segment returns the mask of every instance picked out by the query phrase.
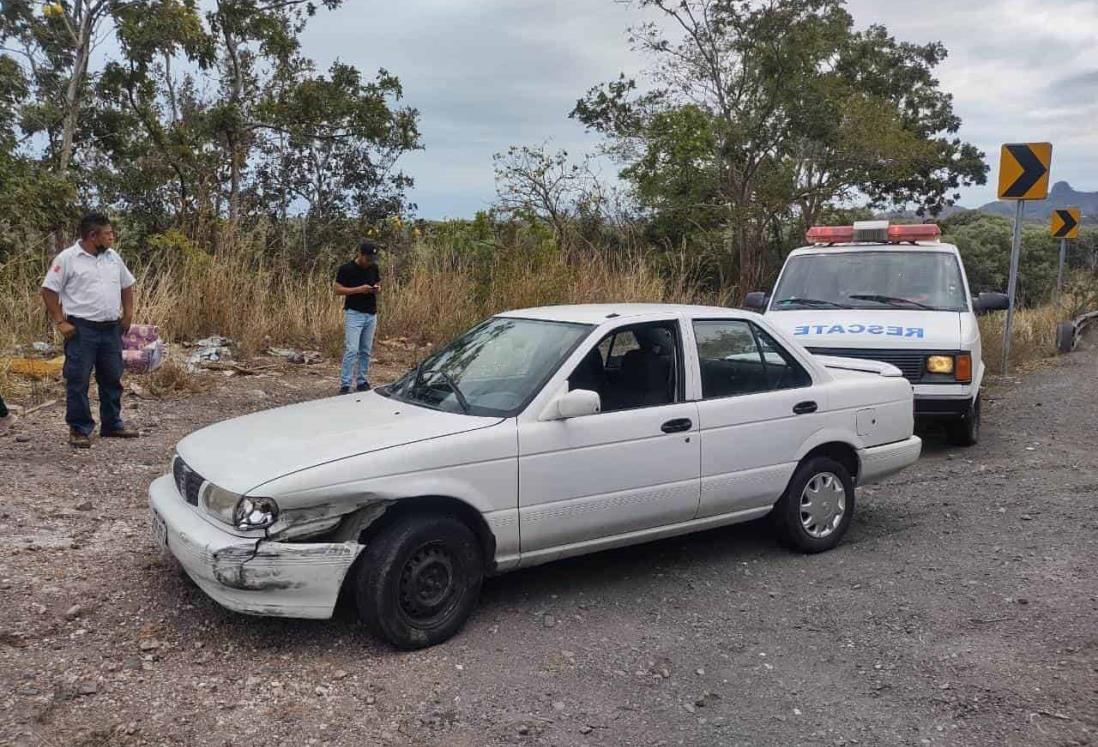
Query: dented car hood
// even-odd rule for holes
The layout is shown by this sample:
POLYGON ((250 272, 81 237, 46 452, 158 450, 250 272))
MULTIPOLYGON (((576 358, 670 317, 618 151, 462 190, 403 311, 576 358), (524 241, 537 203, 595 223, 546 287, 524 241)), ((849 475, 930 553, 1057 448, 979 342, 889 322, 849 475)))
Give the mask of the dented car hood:
POLYGON ((187 436, 178 444, 177 453, 196 473, 217 486, 236 493, 245 494, 274 479, 323 464, 371 452, 469 431, 500 423, 499 417, 479 417, 443 412, 405 403, 369 392, 314 401, 263 411, 217 423, 187 436))

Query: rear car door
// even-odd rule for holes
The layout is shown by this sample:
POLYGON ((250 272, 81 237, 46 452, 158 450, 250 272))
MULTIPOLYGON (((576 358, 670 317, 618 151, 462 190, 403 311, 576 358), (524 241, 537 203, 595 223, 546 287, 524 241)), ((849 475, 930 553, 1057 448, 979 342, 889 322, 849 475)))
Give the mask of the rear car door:
POLYGON ((822 411, 827 408, 822 389, 815 387, 806 368, 762 327, 747 319, 695 319, 692 323, 701 376, 701 399, 698 404, 701 432, 701 495, 698 518, 764 507, 773 504, 785 488, 795 468, 798 449, 819 426, 822 411))
POLYGON ((579 354, 579 360, 568 374, 568 388, 597 391, 602 401, 602 412, 589 416, 545 422, 527 416, 519 419, 519 479, 521 548, 524 554, 686 521, 694 518, 699 502, 699 466, 698 411, 696 403, 685 401, 684 338, 679 320, 671 319, 617 327, 579 354))

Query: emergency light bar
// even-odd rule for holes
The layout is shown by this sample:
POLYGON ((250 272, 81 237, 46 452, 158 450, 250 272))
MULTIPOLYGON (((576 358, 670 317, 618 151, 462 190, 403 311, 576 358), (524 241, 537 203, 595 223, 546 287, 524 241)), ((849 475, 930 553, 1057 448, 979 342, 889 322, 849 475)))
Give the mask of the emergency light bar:
POLYGON ((859 242, 880 243, 912 243, 920 241, 937 241, 941 234, 939 226, 932 224, 904 225, 891 225, 886 221, 858 221, 852 226, 813 226, 807 231, 806 238, 811 245, 859 242))

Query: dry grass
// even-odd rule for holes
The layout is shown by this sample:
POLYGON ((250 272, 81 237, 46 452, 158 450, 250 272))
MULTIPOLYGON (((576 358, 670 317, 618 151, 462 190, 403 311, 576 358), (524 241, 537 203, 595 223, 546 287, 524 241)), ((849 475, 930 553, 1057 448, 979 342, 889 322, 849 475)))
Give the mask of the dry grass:
MULTIPOLYGON (((441 238, 420 240, 384 262, 379 336, 407 341, 412 351, 447 340, 477 321, 502 310, 551 304, 617 301, 694 302, 728 305, 732 288, 717 294, 700 292, 685 254, 668 275, 658 273, 644 252, 574 254, 568 256, 535 237, 519 237, 507 244, 441 238)), ((310 270, 297 269, 282 257, 268 255, 262 235, 230 241, 212 256, 177 235, 152 251, 147 265, 132 267, 138 279, 136 321, 158 324, 169 341, 195 340, 216 333, 232 338, 247 356, 274 345, 316 349, 336 355, 342 346, 341 302, 331 291, 336 257, 310 270)), ((41 251, 29 250, 0 264, 0 349, 53 337, 38 297, 38 284, 47 267, 41 251)), ((1098 308, 1092 279, 1080 279, 1072 284, 1059 305, 1017 312, 1011 358, 1015 368, 1055 355, 1054 325, 1085 308, 1098 308)), ((169 363, 145 384, 157 396, 194 391, 198 384, 174 363, 169 363)), ((1002 344, 1002 314, 981 319, 985 361, 993 373, 999 370, 1002 344)), ((0 368, 0 394, 43 397, 23 391, 28 385, 0 368)))
MULTIPOLYGON (((716 297, 703 298, 685 269, 668 279, 660 276, 643 253, 595 254, 568 257, 550 245, 518 240, 507 246, 491 245, 486 252, 445 241, 423 240, 407 248, 400 256, 387 258, 383 271, 379 337, 406 339, 413 351, 445 341, 483 318, 503 310, 551 304, 617 301, 721 301, 716 297)), ((146 264, 130 263, 137 280, 135 321, 159 325, 166 340, 177 343, 219 333, 234 340, 245 355, 261 352, 270 345, 317 349, 336 356, 342 347, 342 305, 331 289, 337 258, 304 272, 283 259, 266 254, 261 236, 235 241, 211 255, 178 238, 146 264)), ((47 264, 40 251, 10 257, 0 268, 0 351, 36 340, 58 340, 47 321, 37 290, 47 264)), ((152 380, 150 393, 184 392, 195 386, 181 369, 168 363, 152 380)), ((14 394, 14 380, 0 370, 0 393, 14 394)))
MULTIPOLYGON (((399 267, 383 267, 381 337, 405 337, 421 344, 442 342, 482 318, 502 310, 557 303, 579 303, 595 301, 675 301, 698 300, 693 287, 685 278, 662 279, 641 254, 593 255, 568 260, 557 250, 527 253, 518 248, 503 248, 489 262, 467 257, 447 247, 420 242, 401 258, 399 267)), ((332 290, 334 266, 301 272, 278 258, 268 258, 246 241, 212 255, 184 252, 170 261, 132 268, 138 280, 136 288, 136 321, 158 324, 169 341, 192 340, 216 333, 233 338, 246 354, 259 352, 270 344, 319 349, 334 355, 342 345, 342 306, 332 290)), ((0 268, 0 347, 51 337, 38 295, 38 284, 44 269, 40 258, 16 258, 0 268)))
MULTIPOLYGON (((1016 310, 1013 322, 1010 359, 1012 372, 1029 369, 1039 362, 1056 356, 1055 332, 1056 324, 1069 318, 1067 309, 1060 305, 1051 304, 1037 308, 1016 310)), ((989 373, 996 375, 1001 372, 1005 321, 1005 312, 980 317, 980 323, 983 359, 989 373)))
POLYGON ((213 382, 209 377, 188 373, 185 367, 173 359, 169 358, 155 371, 143 377, 139 384, 150 394, 159 398, 179 396, 187 396, 204 392, 210 390, 213 386, 213 382))

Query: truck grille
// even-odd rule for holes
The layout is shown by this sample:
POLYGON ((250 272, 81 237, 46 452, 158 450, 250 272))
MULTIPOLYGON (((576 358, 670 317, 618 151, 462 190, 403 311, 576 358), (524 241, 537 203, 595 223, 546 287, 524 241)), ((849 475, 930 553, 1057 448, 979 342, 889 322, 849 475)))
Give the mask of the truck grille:
POLYGON ((811 347, 807 349, 813 354, 867 360, 873 360, 888 363, 900 369, 904 377, 912 383, 917 383, 922 380, 925 369, 926 356, 939 354, 935 351, 920 351, 873 349, 824 348, 811 347))
POLYGON ((198 506, 200 489, 205 481, 203 477, 189 467, 182 458, 176 456, 173 462, 173 476, 178 492, 186 502, 194 506, 198 506))

